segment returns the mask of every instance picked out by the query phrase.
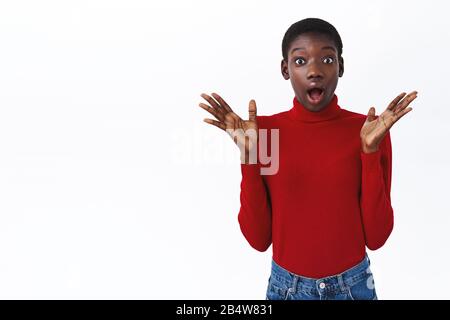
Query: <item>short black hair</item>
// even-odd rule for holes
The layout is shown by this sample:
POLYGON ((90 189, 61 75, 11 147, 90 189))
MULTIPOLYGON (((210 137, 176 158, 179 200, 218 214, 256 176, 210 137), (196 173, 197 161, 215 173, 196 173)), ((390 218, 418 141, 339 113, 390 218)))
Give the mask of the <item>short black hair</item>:
POLYGON ((282 43, 282 52, 283 58, 286 62, 288 59, 288 51, 291 44, 299 35, 309 32, 327 35, 335 44, 336 48, 338 52, 338 57, 341 57, 343 49, 343 46, 341 38, 338 32, 334 26, 328 22, 324 20, 317 18, 306 18, 295 23, 290 26, 286 32, 283 38, 282 43))

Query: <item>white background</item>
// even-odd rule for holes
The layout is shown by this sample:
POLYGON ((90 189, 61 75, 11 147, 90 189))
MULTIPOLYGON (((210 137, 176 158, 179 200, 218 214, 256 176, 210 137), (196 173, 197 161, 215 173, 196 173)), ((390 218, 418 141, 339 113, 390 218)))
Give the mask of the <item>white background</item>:
POLYGON ((344 45, 345 73, 337 88, 340 107, 365 114, 373 104, 379 114, 400 91, 420 91, 412 111, 391 129, 393 155, 392 203, 395 213, 395 230, 384 247, 370 254, 379 299, 449 299, 450 233, 448 122, 449 115, 448 86, 450 44, 448 6, 442 1, 145 1, 0 1, 0 299, 113 299, 264 299, 270 270, 271 248, 263 254, 252 249, 241 234, 238 223, 240 171, 238 149, 224 132, 201 121, 209 115, 197 106, 202 92, 222 94, 241 117, 247 117, 248 100, 256 98, 259 114, 274 114, 291 108, 293 93, 289 82, 283 80, 279 71, 282 35, 291 24, 306 17, 320 17, 332 23, 340 32, 344 45))

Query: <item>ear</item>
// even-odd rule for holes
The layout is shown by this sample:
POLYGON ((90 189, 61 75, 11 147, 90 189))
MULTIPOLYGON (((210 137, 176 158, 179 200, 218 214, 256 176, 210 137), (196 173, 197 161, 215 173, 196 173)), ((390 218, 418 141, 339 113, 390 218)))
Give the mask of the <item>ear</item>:
POLYGON ((344 73, 344 60, 341 56, 339 59, 339 77, 342 77, 344 73))
POLYGON ((281 65, 281 72, 284 79, 286 80, 290 79, 288 71, 288 67, 287 62, 283 59, 282 58, 281 65))

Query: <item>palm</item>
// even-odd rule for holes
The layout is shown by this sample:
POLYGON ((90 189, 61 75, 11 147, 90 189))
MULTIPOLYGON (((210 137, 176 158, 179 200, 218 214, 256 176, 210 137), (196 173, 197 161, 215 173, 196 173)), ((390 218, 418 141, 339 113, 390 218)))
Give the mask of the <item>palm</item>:
POLYGON ((386 109, 383 113, 374 120, 370 120, 365 122, 361 130, 361 137, 365 138, 366 143, 370 145, 383 138, 387 132, 386 128, 390 129, 389 123, 394 123, 395 116, 394 112, 386 109))
POLYGON ((363 146, 367 147, 369 149, 377 149, 379 144, 392 126, 402 117, 412 110, 412 107, 407 107, 417 96, 417 92, 414 91, 409 94, 403 93, 395 98, 381 115, 375 117, 375 108, 370 108, 366 120, 361 129, 360 134, 363 146))
POLYGON ((235 117, 228 117, 234 119, 239 118, 237 127, 234 128, 234 121, 230 119, 226 121, 227 127, 227 132, 229 132, 234 141, 239 145, 245 146, 246 153, 248 152, 256 146, 257 142, 257 134, 252 134, 257 132, 258 127, 256 120, 244 120, 235 114, 234 115, 235 117), (236 136, 236 141, 234 137, 234 136, 236 136), (235 131, 233 130, 238 129, 235 131))

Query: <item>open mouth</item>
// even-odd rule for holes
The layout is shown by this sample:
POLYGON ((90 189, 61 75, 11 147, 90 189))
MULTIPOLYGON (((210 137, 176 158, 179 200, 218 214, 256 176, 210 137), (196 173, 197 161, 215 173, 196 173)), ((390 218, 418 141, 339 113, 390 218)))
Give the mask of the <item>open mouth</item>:
POLYGON ((322 101, 324 94, 324 90, 320 88, 314 88, 307 91, 307 96, 310 103, 316 105, 314 104, 318 104, 322 101))

